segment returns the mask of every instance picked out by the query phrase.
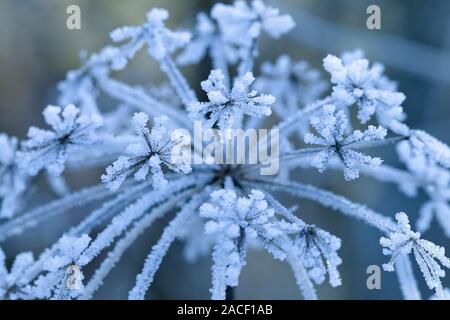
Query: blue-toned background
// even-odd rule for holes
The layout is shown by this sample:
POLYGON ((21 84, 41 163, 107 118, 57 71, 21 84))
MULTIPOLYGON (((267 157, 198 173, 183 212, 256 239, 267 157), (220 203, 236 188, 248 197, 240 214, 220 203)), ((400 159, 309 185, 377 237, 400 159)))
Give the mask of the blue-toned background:
MULTIPOLYGON (((450 0, 398 0, 394 1, 336 0, 281 0, 271 4, 292 15, 298 26, 285 37, 275 42, 262 41, 259 61, 274 59, 282 53, 289 53, 294 59, 306 59, 320 69, 322 59, 328 53, 339 54, 344 51, 359 48, 363 49, 370 60, 385 63, 388 76, 400 83, 398 88, 408 96, 404 106, 410 127, 423 129, 450 144, 450 0), (366 9, 371 3, 381 6, 382 30, 370 31, 366 29, 366 9)), ((192 27, 196 12, 207 9, 215 2, 195 0, 184 1, 172 0, 159 1, 139 0, 124 1, 114 0, 0 0, 0 131, 23 138, 29 125, 42 125, 41 111, 46 104, 56 103, 56 83, 64 78, 65 72, 78 67, 80 50, 97 51, 109 42, 108 33, 117 26, 142 23, 149 8, 159 6, 169 9, 171 17, 168 23, 171 27, 192 27), (71 4, 79 4, 82 14, 82 30, 66 30, 66 7, 71 4)), ((369 291, 366 287, 366 269, 368 265, 383 263, 387 259, 382 255, 377 231, 360 223, 307 203, 300 203, 299 213, 305 221, 317 224, 343 239, 343 247, 340 252, 344 262, 341 268, 344 285, 334 290, 323 284, 318 293, 324 298, 357 298, 362 299, 401 298, 395 273, 382 273, 382 290, 369 291)), ((393 216, 396 211, 405 211, 414 219, 424 197, 409 199, 398 192, 395 187, 363 178, 349 184, 339 175, 296 172, 298 179, 319 184, 367 205, 387 215, 393 216)), ((300 297, 289 267, 263 252, 251 252, 236 293, 236 298, 295 299, 300 297)), ((191 266, 181 258, 181 245, 177 244, 170 252, 158 273, 151 291, 154 298, 209 298, 209 257, 191 266)), ((97 297, 126 298, 127 290, 131 288, 147 252, 158 236, 165 222, 161 221, 131 248, 123 260, 112 272, 97 297)), ((14 238, 1 245, 9 255, 25 250, 31 249, 37 253, 52 242, 74 221, 78 221, 85 212, 80 211, 44 225, 27 235, 14 238)), ((117 76, 131 83, 159 83, 165 80, 154 62, 142 52, 126 71, 117 76)), ((205 63, 198 68, 190 67, 184 69, 191 83, 196 85, 209 74, 209 66, 205 63)), ((70 178, 71 185, 76 188, 98 182, 100 172, 94 171, 70 178)), ((450 240, 445 238, 434 223, 426 237, 450 250, 450 240)), ((39 188, 32 199, 37 203, 54 196, 44 188, 39 188)), ((396 164, 393 151, 388 148, 380 151, 388 163, 396 164)), ((284 199, 291 204, 297 203, 292 199, 284 199)))

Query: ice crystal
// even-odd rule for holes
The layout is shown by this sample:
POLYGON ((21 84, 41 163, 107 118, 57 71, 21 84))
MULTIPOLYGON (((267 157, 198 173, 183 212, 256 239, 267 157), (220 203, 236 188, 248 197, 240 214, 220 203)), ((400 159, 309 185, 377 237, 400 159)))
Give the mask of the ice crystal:
POLYGON ((182 172, 187 173, 191 171, 190 163, 190 159, 186 159, 182 156, 173 152, 174 148, 180 141, 173 140, 166 126, 168 119, 167 117, 159 117, 155 119, 155 124, 150 131, 147 126, 148 120, 148 116, 143 113, 136 113, 133 118, 133 122, 139 141, 128 146, 126 152, 129 155, 120 157, 114 163, 106 168, 106 174, 102 176, 102 181, 106 183, 111 190, 117 190, 127 177, 134 174, 134 179, 138 181, 144 180, 151 171, 154 188, 161 188, 167 185, 167 181, 164 176, 162 169, 162 165, 176 172, 182 172))
POLYGON ((346 180, 352 180, 359 177, 359 173, 358 164, 377 166, 383 162, 380 158, 373 158, 351 149, 351 147, 360 142, 368 142, 382 140, 387 133, 385 129, 380 126, 378 127, 370 126, 364 131, 356 130, 350 135, 344 138, 344 134, 348 124, 345 114, 342 110, 337 111, 334 105, 328 105, 324 107, 323 114, 319 117, 315 116, 311 117, 311 124, 320 135, 320 137, 311 133, 305 134, 305 143, 323 146, 323 149, 314 158, 311 163, 314 166, 321 172, 325 170, 332 156, 337 155, 344 167, 344 175, 346 180))
POLYGON ((444 297, 443 287, 440 278, 445 277, 445 271, 441 268, 440 264, 447 268, 450 268, 450 260, 445 255, 445 249, 429 241, 422 239, 420 233, 412 231, 410 226, 408 217, 405 213, 401 212, 396 214, 396 219, 398 223, 398 230, 391 232, 388 238, 384 237, 380 238, 380 243, 383 247, 383 254, 392 256, 391 260, 382 266, 387 271, 393 271, 396 259, 399 254, 410 253, 412 251, 427 284, 430 289, 435 289, 438 297, 444 297))
POLYGON ((32 175, 36 175, 41 169, 45 168, 52 174, 59 175, 64 169, 64 165, 68 157, 83 146, 91 144, 95 141, 95 131, 101 124, 101 118, 96 115, 89 116, 80 114, 79 110, 73 105, 68 105, 63 109, 57 106, 48 106, 43 113, 45 121, 53 130, 47 130, 31 127, 28 132, 28 138, 23 144, 23 149, 18 155, 21 165, 32 175))
POLYGON ((380 65, 375 65, 369 68, 369 61, 365 59, 359 59, 351 61, 344 65, 341 59, 332 55, 328 55, 324 60, 324 68, 331 74, 331 82, 334 83, 332 96, 336 104, 346 107, 356 104, 359 109, 358 114, 358 118, 363 124, 369 121, 374 114, 377 114, 378 120, 380 124, 400 134, 407 134, 407 128, 402 122, 404 118, 403 108, 401 106, 406 97, 403 93, 384 89, 379 86, 382 75, 383 69, 380 65))
POLYGON ((209 102, 196 102, 189 105, 188 109, 194 118, 200 115, 207 117, 206 127, 212 127, 217 124, 222 130, 233 127, 234 123, 234 115, 241 112, 254 117, 269 116, 271 113, 270 105, 274 103, 275 99, 273 96, 264 94, 258 95, 255 90, 248 90, 255 79, 250 71, 242 77, 237 79, 234 84, 233 88, 229 92, 226 88, 223 81, 224 77, 220 70, 212 70, 207 80, 201 83, 202 88, 207 94, 209 102))

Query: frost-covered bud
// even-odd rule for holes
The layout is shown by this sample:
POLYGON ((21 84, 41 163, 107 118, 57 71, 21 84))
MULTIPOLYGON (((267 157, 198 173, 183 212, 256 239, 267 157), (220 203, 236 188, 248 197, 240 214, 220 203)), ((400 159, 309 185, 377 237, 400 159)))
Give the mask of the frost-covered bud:
POLYGON ((165 178, 162 169, 163 165, 173 171, 187 173, 191 171, 190 160, 178 153, 184 152, 182 148, 174 148, 181 142, 177 140, 172 139, 167 117, 163 116, 154 118, 154 127, 150 130, 147 126, 149 118, 145 113, 136 113, 132 121, 136 131, 138 138, 137 142, 130 144, 126 150, 127 155, 119 157, 114 163, 106 168, 106 173, 102 177, 102 181, 112 190, 117 190, 128 176, 133 175, 136 180, 141 181, 146 179, 147 176, 151 171, 153 184, 154 188, 163 188, 168 182, 165 178))
POLYGON ((380 127, 369 126, 365 131, 356 130, 348 136, 344 138, 344 134, 348 125, 348 120, 342 110, 336 111, 335 105, 325 105, 321 115, 311 117, 311 124, 320 136, 317 136, 311 133, 306 134, 304 138, 305 143, 324 147, 313 159, 311 164, 318 169, 321 173, 326 169, 331 158, 336 155, 342 163, 344 167, 344 176, 346 180, 352 180, 359 177, 359 170, 358 165, 362 165, 379 166, 383 161, 379 158, 373 158, 351 149, 351 147, 360 142, 369 143, 372 141, 382 140, 386 136, 387 132, 384 128, 380 127))
POLYGON ((14 137, 9 137, 5 134, 0 134, 0 214, 0 218, 9 218, 13 216, 21 206, 21 197, 26 188, 28 180, 28 176, 17 164, 16 159, 18 144, 18 139, 14 137))
POLYGON ((123 27, 113 30, 110 35, 113 41, 118 42, 129 41, 120 47, 121 55, 124 59, 121 65, 122 69, 126 65, 126 61, 133 58, 137 51, 141 49, 146 43, 148 46, 148 53, 157 60, 161 60, 162 59, 177 49, 182 47, 188 43, 191 37, 190 33, 186 32, 175 32, 170 30, 165 27, 164 21, 168 19, 169 13, 165 9, 155 8, 147 13, 147 21, 141 26, 123 27))
POLYGON ((254 90, 250 91, 250 87, 254 80, 253 74, 249 72, 242 77, 236 80, 232 89, 228 91, 224 84, 224 77, 221 70, 212 70, 207 80, 201 82, 202 89, 207 93, 209 102, 197 102, 191 103, 188 107, 192 117, 203 117, 207 116, 206 126, 210 128, 216 124, 223 130, 233 127, 235 113, 242 112, 247 115, 255 117, 267 116, 271 114, 270 106, 275 102, 275 98, 270 95, 259 94, 254 90))
POLYGON ((392 88, 380 86, 380 79, 382 79, 383 68, 379 64, 369 67, 369 61, 365 59, 350 60, 345 65, 340 58, 329 54, 324 60, 324 68, 331 74, 331 82, 334 83, 332 96, 335 104, 346 107, 355 104, 358 106, 358 118, 363 124, 369 121, 375 113, 379 123, 396 132, 403 135, 407 134, 408 130, 407 126, 402 123, 405 117, 401 105, 405 99, 405 94, 391 90, 392 88))
POLYGON ((68 157, 75 152, 79 151, 82 146, 89 145, 96 141, 96 136, 95 131, 102 123, 102 119, 97 115, 81 115, 79 110, 73 105, 68 105, 63 109, 56 106, 48 106, 43 113, 45 121, 53 130, 45 130, 34 127, 31 127, 28 132, 28 139, 23 144, 23 150, 18 153, 20 165, 31 175, 36 175, 41 169, 45 168, 52 174, 57 175, 61 174, 64 169, 64 165, 68 157))
POLYGON ((326 275, 328 272, 330 284, 334 287, 341 285, 341 278, 337 267, 343 262, 337 253, 341 246, 341 240, 327 232, 313 225, 307 225, 300 231, 299 236, 295 239, 295 244, 298 249, 300 258, 305 266, 308 270, 309 277, 317 284, 322 284, 326 275))
POLYGON ((413 253, 427 284, 430 289, 435 289, 437 297, 443 297, 444 295, 442 284, 440 278, 445 277, 445 272, 441 267, 440 263, 447 268, 450 268, 450 259, 445 256, 445 249, 427 240, 421 239, 421 233, 412 231, 408 217, 404 212, 400 212, 395 215, 397 222, 397 229, 390 232, 387 237, 380 237, 380 243, 383 248, 383 254, 392 256, 391 260, 387 263, 382 265, 385 271, 393 271, 395 261, 400 254, 406 254, 413 253))
POLYGON ((236 1, 231 5, 227 5, 220 3, 213 6, 211 13, 212 17, 217 21, 223 35, 225 41, 247 47, 251 45, 252 41, 260 36, 262 29, 273 38, 277 38, 289 31, 296 25, 289 15, 280 15, 279 10, 265 5, 262 1, 256 0, 249 5, 244 1, 236 1))

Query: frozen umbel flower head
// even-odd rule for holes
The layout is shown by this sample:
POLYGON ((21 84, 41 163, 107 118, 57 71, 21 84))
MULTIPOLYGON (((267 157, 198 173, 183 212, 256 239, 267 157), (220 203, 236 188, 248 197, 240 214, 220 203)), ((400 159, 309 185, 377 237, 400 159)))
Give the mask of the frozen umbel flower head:
POLYGON ((334 287, 341 285, 341 278, 337 267, 343 262, 337 253, 341 246, 341 240, 327 232, 313 225, 307 225, 301 230, 299 235, 295 242, 296 246, 298 249, 300 257, 308 271, 310 278, 314 280, 315 283, 320 284, 324 282, 326 274, 329 273, 329 282, 334 287))
POLYGON ((88 235, 84 234, 78 237, 65 235, 59 240, 55 253, 45 261, 44 269, 48 272, 38 278, 35 285, 31 290, 32 294, 36 297, 41 299, 46 298, 51 298, 61 300, 72 298, 76 298, 83 290, 83 286, 82 281, 84 277, 78 265, 77 261, 81 254, 89 245, 91 239, 88 235))
POLYGON ((162 170, 163 165, 173 171, 187 173, 191 171, 190 160, 178 154, 174 154, 175 150, 182 152, 183 148, 174 148, 180 141, 172 139, 171 132, 168 128, 168 118, 164 116, 154 118, 154 127, 150 130, 147 126, 149 118, 145 113, 136 113, 132 121, 138 136, 138 141, 129 145, 126 150, 127 156, 122 156, 111 165, 106 168, 106 173, 102 177, 102 181, 106 183, 111 190, 117 190, 126 178, 133 174, 135 179, 139 181, 145 180, 150 171, 151 172, 154 188, 163 188, 167 183, 162 170))
POLYGON ((16 156, 18 148, 18 139, 14 137, 9 137, 5 134, 0 134, 0 214, 0 218, 11 218, 19 208, 21 195, 25 191, 28 180, 27 174, 18 166, 16 156))
POLYGON ((214 6, 211 12, 212 17, 216 19, 223 33, 225 41, 231 42, 239 45, 250 46, 253 40, 259 36, 263 29, 270 37, 277 38, 292 29, 296 25, 289 15, 280 15, 279 10, 265 5, 261 0, 253 0, 250 5, 243 1, 237 1, 232 5, 227 5, 219 3, 214 6))
POLYGON ((380 89, 379 84, 382 77, 383 68, 379 64, 369 68, 369 61, 365 59, 357 59, 344 64, 340 58, 329 54, 324 60, 324 67, 331 75, 331 82, 334 83, 332 96, 336 105, 347 107, 355 104, 359 107, 358 118, 363 124, 369 121, 375 113, 380 124, 400 134, 407 134, 408 130, 407 126, 402 123, 405 117, 401 105, 405 99, 405 95, 399 92, 388 90, 384 88, 380 89))
POLYGON ((311 117, 311 124, 321 136, 317 136, 311 133, 306 134, 304 139, 306 143, 324 147, 313 159, 311 164, 317 168, 321 173, 326 169, 331 158, 336 155, 342 163, 344 167, 344 176, 346 180, 352 180, 359 177, 359 164, 365 165, 376 166, 380 165, 383 161, 379 158, 373 158, 351 149, 351 147, 361 142, 367 142, 381 140, 386 136, 387 131, 380 126, 378 127, 370 126, 364 131, 356 130, 348 136, 343 137, 349 123, 342 109, 337 111, 335 105, 326 105, 321 115, 311 117))
POLYGON ((23 280, 24 274, 27 270, 30 265, 34 262, 33 255, 31 252, 26 252, 18 254, 15 259, 9 272, 6 263, 6 258, 4 252, 0 247, 0 300, 7 299, 15 300, 21 298, 23 294, 27 292, 26 284, 23 280))
POLYGON ((96 138, 95 131, 102 123, 102 119, 97 115, 82 115, 79 110, 73 105, 69 105, 63 108, 56 106, 48 106, 43 113, 45 121, 53 130, 47 130, 31 127, 28 132, 28 140, 23 143, 23 150, 18 155, 22 167, 26 169, 30 175, 36 175, 41 169, 46 168, 51 174, 58 175, 64 170, 64 164, 70 155, 80 149, 81 146, 85 146, 94 143, 96 138))
POLYGON ((142 48, 144 44, 148 44, 148 51, 155 59, 160 60, 177 49, 184 46, 190 39, 190 33, 186 32, 175 32, 170 30, 165 27, 164 22, 169 16, 167 10, 156 8, 147 13, 147 22, 141 26, 131 27, 123 27, 113 30, 110 35, 114 42, 120 42, 127 40, 130 41, 121 47, 121 55, 116 57, 116 69, 121 69, 126 66, 127 60, 132 59, 138 50, 142 48))
POLYGON ((211 193, 211 200, 200 207, 200 216, 209 220, 205 225, 206 234, 214 234, 216 239, 213 251, 212 284, 212 299, 224 299, 226 286, 236 286, 242 268, 245 264, 247 238, 259 239, 268 246, 273 246, 271 242, 277 239, 299 230, 298 225, 275 219, 275 210, 270 207, 265 199, 264 193, 258 190, 252 190, 248 197, 238 197, 234 190, 222 189, 211 193))
POLYGON ((387 263, 382 265, 385 271, 393 271, 396 260, 400 254, 408 254, 412 251, 428 286, 431 289, 435 289, 438 297, 444 297, 443 287, 440 278, 445 277, 445 272, 440 265, 441 264, 447 268, 450 268, 450 260, 445 255, 445 249, 429 241, 421 239, 421 233, 412 231, 407 215, 402 212, 396 213, 396 218, 398 225, 398 230, 390 232, 388 236, 380 238, 380 243, 383 247, 383 254, 392 256, 391 260, 387 263))
MULTIPOLYGON (((384 74, 380 64, 370 65, 360 52, 325 59, 324 66, 331 74, 332 93, 318 100, 319 75, 304 63, 295 63, 284 55, 273 64, 256 61, 262 32, 276 38, 293 27, 292 19, 257 0, 249 3, 238 1, 232 4, 215 4, 210 15, 199 15, 196 33, 191 43, 188 33, 168 30, 164 24, 169 14, 163 9, 152 9, 142 25, 116 29, 111 35, 118 47, 108 46, 86 59, 78 70, 71 72, 60 86, 60 101, 77 105, 80 110, 71 105, 63 108, 49 106, 43 113, 50 130, 30 129, 28 140, 20 142, 0 134, 0 200, 1 204, 0 241, 9 240, 35 226, 42 226, 43 233, 59 217, 81 207, 86 215, 33 260, 31 253, 18 254, 11 268, 7 268, 4 254, 0 249, 0 299, 90 299, 138 237, 158 219, 173 216, 147 254, 142 269, 128 295, 129 299, 144 299, 166 254, 177 239, 187 242, 187 256, 190 260, 212 253, 212 299, 224 299, 238 283, 240 273, 246 262, 247 248, 266 249, 274 258, 288 262, 304 299, 318 299, 314 285, 328 281, 334 287, 342 283, 338 268, 342 262, 338 254, 342 241, 329 232, 301 220, 301 213, 287 208, 276 199, 281 193, 317 204, 363 222, 383 233, 381 241, 385 254, 393 256, 384 269, 395 269, 404 299, 421 299, 409 253, 413 253, 427 284, 443 299, 445 291, 440 281, 450 263, 441 247, 422 239, 420 234, 412 231, 405 213, 397 214, 397 224, 392 218, 330 191, 297 181, 290 169, 309 170, 313 164, 321 173, 327 166, 343 171, 347 181, 361 174, 388 183, 398 184, 411 195, 421 187, 430 198, 422 209, 419 232, 426 227, 432 211, 447 231, 449 188, 450 148, 424 131, 411 129, 405 124, 402 106, 404 97, 384 74), (191 164, 184 152, 189 147, 189 157, 197 159, 199 148, 188 146, 180 132, 172 130, 171 121, 179 128, 195 135, 195 127, 188 114, 200 117, 209 127, 262 130, 264 117, 271 114, 272 107, 279 119, 270 119, 280 138, 280 157, 283 175, 276 178, 257 175, 263 164, 191 164), (59 173, 66 168, 75 173, 108 166, 102 180, 110 190, 99 184, 75 191, 65 188, 65 180, 75 175, 49 176, 47 180, 60 197, 7 220, 2 218, 23 207, 36 179, 27 178, 26 172, 34 175, 44 168, 53 173, 59 173), (172 90, 155 89, 146 91, 142 85, 129 85, 113 77, 116 70, 124 69, 140 48, 148 47, 148 52, 168 78, 172 90), (172 58, 175 50, 184 47, 178 60, 181 64, 197 63, 207 54, 214 71, 201 84, 209 99, 201 103, 194 89, 172 58), (399 149, 406 147, 405 154, 399 154, 407 168, 394 168, 355 149, 400 143, 399 149), (252 74, 256 63, 263 65, 263 76, 255 82, 255 88, 270 95, 259 94, 251 88, 255 79, 252 74), (361 123, 374 122, 365 130, 353 130, 350 121, 356 113, 361 123), (316 132, 303 135, 309 121, 316 132), (297 146, 298 138, 316 147, 297 146), (118 192, 119 187, 128 177, 135 178, 118 192), (98 100, 100 96, 107 98, 107 111, 98 100), (107 124, 98 129, 100 114, 107 124), (395 136, 385 138, 387 129, 395 136), (134 114, 130 127, 129 115, 134 114)), ((263 141, 273 140, 270 133, 263 141)))
POLYGON ((194 102, 189 105, 188 109, 191 113, 192 117, 197 118, 200 116, 207 116, 206 127, 212 127, 217 124, 222 130, 233 127, 235 114, 243 113, 254 117, 269 116, 271 113, 270 105, 275 102, 274 96, 262 94, 260 95, 254 90, 248 90, 255 79, 252 73, 248 72, 242 77, 236 80, 232 89, 228 91, 224 84, 224 77, 221 70, 212 70, 207 80, 201 82, 202 89, 207 93, 209 102, 194 102))

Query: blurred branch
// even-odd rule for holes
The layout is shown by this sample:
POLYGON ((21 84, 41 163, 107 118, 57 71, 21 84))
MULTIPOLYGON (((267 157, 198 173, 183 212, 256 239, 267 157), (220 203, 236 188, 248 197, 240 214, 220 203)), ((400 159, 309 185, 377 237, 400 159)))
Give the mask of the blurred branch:
POLYGON ((366 30, 354 28, 326 21, 315 15, 301 10, 295 10, 285 7, 280 10, 289 12, 297 24, 298 31, 290 32, 288 35, 291 39, 317 49, 328 52, 340 53, 349 49, 349 43, 341 40, 351 38, 351 42, 360 44, 364 44, 366 50, 370 52, 371 58, 410 73, 436 81, 442 81, 450 83, 450 74, 448 70, 450 67, 450 51, 433 47, 392 35, 366 30))

